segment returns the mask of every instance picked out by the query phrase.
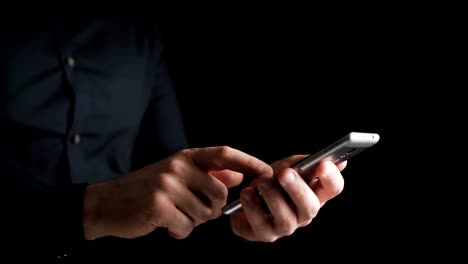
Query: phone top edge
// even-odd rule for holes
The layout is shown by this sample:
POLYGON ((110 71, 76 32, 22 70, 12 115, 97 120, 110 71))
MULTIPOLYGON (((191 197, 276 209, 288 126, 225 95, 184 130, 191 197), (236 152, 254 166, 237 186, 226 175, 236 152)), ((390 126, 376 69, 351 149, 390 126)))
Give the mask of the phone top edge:
POLYGON ((357 147, 369 147, 377 143, 380 139, 380 135, 376 133, 360 132, 350 132, 347 136, 348 143, 352 146, 357 147))
MULTIPOLYGON (((298 172, 306 170, 310 167, 314 166, 318 162, 309 163, 309 161, 314 160, 320 160, 328 155, 334 151, 343 147, 352 148, 360 148, 354 152, 354 154, 350 155, 349 158, 353 156, 367 148, 372 146, 377 143, 380 139, 380 135, 376 133, 362 132, 356 132, 354 131, 349 133, 320 151, 306 158, 291 166, 291 168, 296 169, 298 172)), ((239 199, 226 206, 222 209, 222 213, 226 215, 230 215, 238 211, 242 210, 242 206, 239 199)))
POLYGON ((356 148, 351 156, 346 153, 347 159, 368 148, 374 145, 379 141, 380 137, 377 133, 357 132, 351 132, 349 133, 320 151, 312 155, 310 155, 304 159, 293 165, 291 167, 295 169, 299 172, 303 172, 315 166, 319 162, 327 157, 331 158, 331 154, 339 150, 339 149, 343 149, 340 155, 344 154, 351 149, 356 148))

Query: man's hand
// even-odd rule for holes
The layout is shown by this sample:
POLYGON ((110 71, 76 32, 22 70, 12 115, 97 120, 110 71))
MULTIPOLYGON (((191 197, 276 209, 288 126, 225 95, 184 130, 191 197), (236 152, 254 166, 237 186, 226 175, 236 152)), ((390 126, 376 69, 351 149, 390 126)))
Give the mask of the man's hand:
POLYGON ((318 165, 315 171, 314 179, 309 182, 305 182, 302 177, 297 174, 297 172, 289 167, 305 157, 304 155, 296 155, 285 159, 274 162, 271 166, 278 175, 277 181, 268 175, 262 176, 253 183, 258 186, 262 197, 268 207, 269 212, 267 214, 261 204, 259 198, 252 187, 245 188, 241 193, 242 212, 236 213, 231 216, 231 226, 234 233, 248 240, 255 241, 273 242, 281 237, 291 235, 297 228, 305 226, 309 224, 317 214, 320 208, 329 200, 341 193, 344 186, 344 181, 340 171, 346 167, 347 161, 343 162, 337 166, 331 162, 323 162, 318 165), (290 199, 286 199, 283 194, 285 192, 288 194, 290 199))
POLYGON ((104 236, 113 236, 125 238, 133 238, 145 235, 160 227, 167 228, 170 235, 179 239, 187 237, 192 231, 195 226, 220 216, 222 208, 226 203, 228 193, 227 188, 239 184, 242 180, 244 174, 267 178, 273 176, 273 169, 267 164, 258 159, 240 151, 229 147, 208 147, 202 148, 185 149, 165 159, 111 181, 89 185, 85 193, 84 204, 84 225, 85 237, 89 240, 104 236))

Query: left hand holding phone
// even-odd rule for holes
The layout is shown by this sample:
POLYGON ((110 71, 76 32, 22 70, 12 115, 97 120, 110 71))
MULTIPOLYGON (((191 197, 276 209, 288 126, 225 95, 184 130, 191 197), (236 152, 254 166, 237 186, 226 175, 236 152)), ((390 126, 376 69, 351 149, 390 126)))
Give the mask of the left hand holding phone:
POLYGON ((263 200, 261 201, 253 187, 248 187, 242 190, 240 197, 244 213, 234 214, 231 217, 231 227, 234 233, 251 241, 273 242, 282 237, 290 235, 298 228, 303 227, 311 223, 322 206, 328 201, 342 192, 344 185, 344 181, 341 172, 345 167, 347 163, 346 161, 336 165, 330 161, 324 161, 319 164, 315 171, 315 178, 310 182, 305 182, 303 178, 294 170, 289 167, 305 157, 305 155, 296 155, 277 161, 271 164, 277 179, 262 177, 253 182, 257 186, 263 200), (262 204, 264 202, 270 211, 266 214, 262 204), (289 197, 284 196, 285 191, 289 197))

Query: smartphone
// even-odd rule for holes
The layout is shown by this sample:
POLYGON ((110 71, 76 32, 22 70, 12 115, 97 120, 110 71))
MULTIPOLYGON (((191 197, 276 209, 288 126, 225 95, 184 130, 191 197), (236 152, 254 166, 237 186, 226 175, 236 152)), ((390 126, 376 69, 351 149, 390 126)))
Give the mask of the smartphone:
MULTIPOLYGON (((359 132, 351 132, 314 154, 308 156, 291 166, 291 167, 297 171, 299 175, 303 176, 305 181, 310 182, 312 179, 313 172, 318 164, 323 161, 331 161, 336 164, 338 164, 358 154, 368 148, 376 144, 381 139, 378 133, 359 132), (307 176, 310 178, 305 178, 307 176)), ((230 215, 241 210, 242 206, 239 199, 223 207, 222 212, 226 215, 230 215)))

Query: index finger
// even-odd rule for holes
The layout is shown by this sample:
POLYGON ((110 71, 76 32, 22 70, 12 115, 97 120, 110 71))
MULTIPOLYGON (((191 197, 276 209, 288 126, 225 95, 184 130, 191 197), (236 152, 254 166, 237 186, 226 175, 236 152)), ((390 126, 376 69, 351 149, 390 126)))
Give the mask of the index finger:
POLYGON ((266 163, 255 157, 234 148, 226 146, 214 146, 216 147, 194 148, 187 150, 186 155, 187 153, 190 159, 199 167, 206 170, 219 170, 230 169, 247 175, 266 176, 273 176, 273 169, 266 163))

